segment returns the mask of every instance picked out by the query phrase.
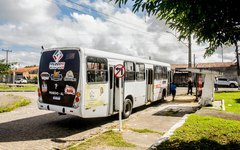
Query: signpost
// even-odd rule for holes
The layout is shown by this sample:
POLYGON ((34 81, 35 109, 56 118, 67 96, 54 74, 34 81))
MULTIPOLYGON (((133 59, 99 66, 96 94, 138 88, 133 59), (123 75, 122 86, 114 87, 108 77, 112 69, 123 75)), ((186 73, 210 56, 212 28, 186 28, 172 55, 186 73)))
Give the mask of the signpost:
POLYGON ((124 76, 126 72, 125 68, 126 67, 121 64, 117 64, 119 65, 114 66, 114 76, 117 78, 119 78, 119 91, 120 95, 119 97, 120 101, 119 106, 119 131, 122 131, 122 110, 123 104, 122 89, 122 79, 124 76))

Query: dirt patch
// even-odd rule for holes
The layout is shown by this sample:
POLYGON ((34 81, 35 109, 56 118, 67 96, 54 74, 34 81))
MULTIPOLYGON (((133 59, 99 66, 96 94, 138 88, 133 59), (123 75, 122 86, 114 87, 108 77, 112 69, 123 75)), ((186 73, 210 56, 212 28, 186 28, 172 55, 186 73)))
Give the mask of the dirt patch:
POLYGON ((234 120, 240 121, 240 114, 233 113, 229 112, 223 112, 225 111, 216 110, 207 108, 203 108, 199 110, 196 112, 196 114, 206 116, 211 116, 225 119, 234 120))
POLYGON ((162 116, 169 116, 182 117, 186 114, 189 114, 194 113, 199 109, 201 108, 198 106, 193 106, 195 107, 191 106, 170 106, 166 108, 160 111, 159 111, 153 115, 162 116))
POLYGON ((6 95, 8 94, 4 95, 0 95, 0 107, 2 107, 10 105, 19 100, 18 96, 12 95, 10 94, 6 95))

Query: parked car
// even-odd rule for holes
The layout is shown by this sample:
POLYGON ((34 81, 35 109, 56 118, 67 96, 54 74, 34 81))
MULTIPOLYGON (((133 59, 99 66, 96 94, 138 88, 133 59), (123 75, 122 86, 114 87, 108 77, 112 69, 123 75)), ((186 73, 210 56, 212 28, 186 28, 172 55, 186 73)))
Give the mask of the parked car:
POLYGON ((15 82, 17 84, 23 84, 27 83, 27 80, 25 79, 16 79, 15 82))
POLYGON ((235 87, 238 87, 238 83, 237 82, 232 80, 228 80, 227 78, 218 78, 217 83, 218 86, 223 86, 227 87, 225 86, 233 88, 235 87))

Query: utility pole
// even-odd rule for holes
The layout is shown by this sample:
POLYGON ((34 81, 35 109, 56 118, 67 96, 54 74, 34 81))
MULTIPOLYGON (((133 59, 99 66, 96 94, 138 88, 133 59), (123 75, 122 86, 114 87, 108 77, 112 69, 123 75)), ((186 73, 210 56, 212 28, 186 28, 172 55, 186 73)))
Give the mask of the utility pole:
POLYGON ((239 56, 238 49, 238 45, 236 45, 236 52, 237 66, 237 75, 240 76, 240 72, 239 67, 240 69, 239 64, 239 56))
MULTIPOLYGON (((239 65, 239 59, 238 46, 236 39, 235 40, 235 44, 236 50, 235 48, 237 62, 237 80, 238 84, 239 85, 240 85, 240 71, 239 68, 240 68, 239 65)), ((240 86, 239 87, 238 85, 238 89, 239 90, 240 90, 240 86)))
POLYGON ((193 57, 193 61, 194 59, 193 64, 194 69, 196 67, 195 64, 195 60, 196 58, 194 53, 193 57))
MULTIPOLYGON (((191 68, 192 66, 192 61, 191 54, 192 56, 191 45, 191 35, 189 35, 188 38, 188 45, 180 40, 178 41, 180 42, 186 46, 187 48, 188 46, 188 68, 191 68)), ((169 31, 165 31, 166 33, 170 33, 171 34, 178 39, 178 37, 176 35, 169 31)))
POLYGON ((6 64, 8 64, 8 53, 11 52, 12 52, 12 50, 8 50, 2 49, 2 51, 6 52, 6 64))
POLYGON ((223 61, 223 46, 221 47, 222 49, 221 48, 222 55, 222 63, 223 61))
MULTIPOLYGON (((8 53, 11 52, 12 52, 12 50, 8 50, 2 49, 2 51, 6 52, 6 64, 8 64, 8 53)), ((7 85, 8 80, 7 82, 8 79, 8 75, 6 75, 5 78, 5 82, 7 85)))
POLYGON ((188 68, 191 68, 192 67, 191 54, 192 56, 191 51, 191 35, 189 35, 188 38, 188 68))

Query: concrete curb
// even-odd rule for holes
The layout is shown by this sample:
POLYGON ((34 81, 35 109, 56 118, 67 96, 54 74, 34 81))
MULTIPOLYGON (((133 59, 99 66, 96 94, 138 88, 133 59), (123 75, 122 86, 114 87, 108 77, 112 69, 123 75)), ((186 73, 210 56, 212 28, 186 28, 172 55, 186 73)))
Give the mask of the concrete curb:
POLYGON ((180 120, 168 130, 169 131, 165 133, 157 142, 150 146, 152 147, 148 148, 148 150, 157 150, 157 147, 162 143, 168 140, 175 130, 183 125, 188 117, 189 117, 190 114, 186 114, 180 119, 182 120, 180 120))

